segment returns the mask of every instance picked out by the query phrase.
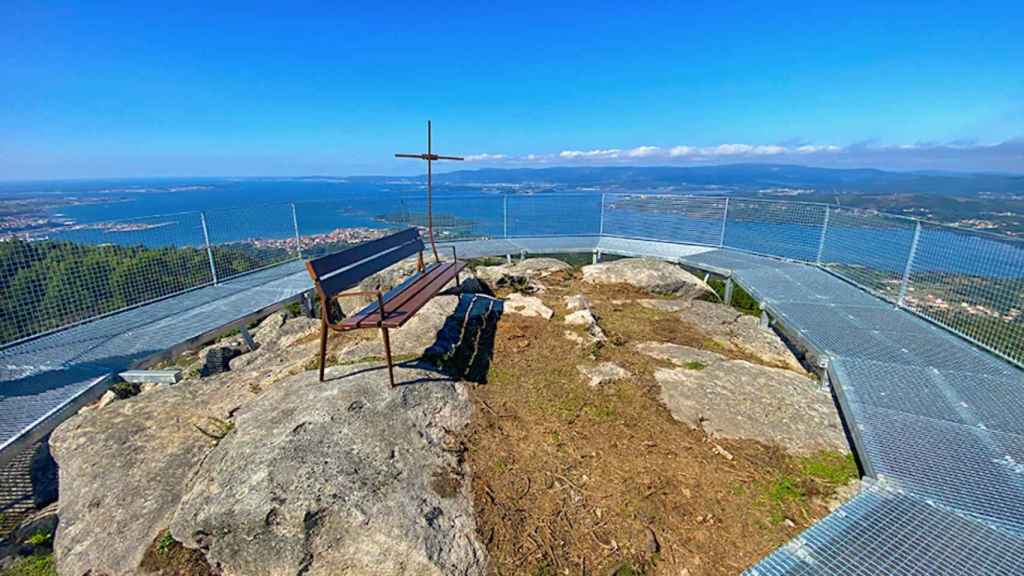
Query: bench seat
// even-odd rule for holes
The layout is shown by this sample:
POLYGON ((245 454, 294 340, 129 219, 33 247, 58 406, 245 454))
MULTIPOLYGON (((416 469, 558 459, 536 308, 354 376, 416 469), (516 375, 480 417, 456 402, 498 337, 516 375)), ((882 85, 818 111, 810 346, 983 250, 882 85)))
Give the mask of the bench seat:
POLYGON ((344 319, 339 326, 346 330, 381 326, 389 328, 397 328, 402 326, 448 283, 456 279, 460 271, 465 268, 466 263, 461 261, 434 263, 421 272, 416 274, 383 295, 384 305, 384 315, 382 320, 377 301, 373 302, 354 314, 344 319))
POLYGON ((451 261, 441 262, 435 251, 435 264, 425 267, 423 259, 424 245, 417 228, 410 228, 335 253, 307 261, 306 266, 320 299, 321 315, 321 329, 319 363, 319 379, 323 382, 326 360, 329 330, 341 332, 365 328, 377 328, 381 332, 391 385, 395 385, 389 330, 400 327, 413 317, 431 298, 443 290, 453 280, 458 284, 460 272, 467 264, 459 261, 454 246, 451 261), (417 273, 384 294, 381 290, 361 291, 350 291, 360 282, 374 274, 380 272, 414 254, 417 255, 417 273), (331 303, 343 297, 367 296, 374 298, 373 302, 358 312, 340 321, 332 321, 329 312, 331 303))

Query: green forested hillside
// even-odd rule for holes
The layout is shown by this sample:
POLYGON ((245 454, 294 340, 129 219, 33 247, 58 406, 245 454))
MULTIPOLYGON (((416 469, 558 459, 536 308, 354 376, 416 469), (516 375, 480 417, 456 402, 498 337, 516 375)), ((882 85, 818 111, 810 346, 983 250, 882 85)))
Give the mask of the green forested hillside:
MULTIPOLYGON (((29 241, 13 240, 0 243, 0 343, 7 342, 94 316, 151 300, 211 282, 212 278, 206 249, 191 247, 96 246, 57 241, 29 241)), ((219 276, 223 278, 288 258, 285 250, 260 250, 245 243, 214 248, 219 276)))

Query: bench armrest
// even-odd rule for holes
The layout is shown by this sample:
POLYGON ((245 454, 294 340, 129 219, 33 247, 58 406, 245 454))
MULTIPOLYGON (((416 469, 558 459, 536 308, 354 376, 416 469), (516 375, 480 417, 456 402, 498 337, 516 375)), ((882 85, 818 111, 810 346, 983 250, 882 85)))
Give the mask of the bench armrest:
POLYGON ((366 296, 375 297, 380 295, 382 291, 376 290, 378 291, 368 291, 348 292, 344 292, 336 294, 331 298, 351 297, 360 296, 366 296))

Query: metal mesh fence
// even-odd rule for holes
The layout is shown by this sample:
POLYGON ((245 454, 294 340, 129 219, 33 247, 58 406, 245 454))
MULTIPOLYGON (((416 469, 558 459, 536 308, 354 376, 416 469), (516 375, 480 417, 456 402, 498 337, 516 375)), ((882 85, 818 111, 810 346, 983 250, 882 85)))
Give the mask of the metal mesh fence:
POLYGON ((183 213, 170 215, 76 225, 42 240, 8 239, 0 242, 0 317, 0 343, 7 343, 121 309, 137 305, 210 283, 212 278, 204 243, 200 213, 183 213))
POLYGON ((821 205, 803 203, 734 198, 728 200, 724 240, 725 246, 751 252, 807 261, 816 261, 824 228, 827 208, 821 205))
POLYGON ((910 219, 894 217, 868 210, 832 207, 829 211, 829 219, 821 251, 820 264, 853 282, 892 302, 898 302, 903 277, 914 240, 916 223, 910 219))
POLYGON ((601 198, 599 194, 534 194, 530 195, 506 195, 504 209, 507 237, 550 236, 571 236, 596 235, 600 233, 601 198))
POLYGON ((275 204, 210 211, 203 214, 218 280, 222 280, 284 262, 298 257, 294 222, 290 205, 275 204))
POLYGON ((912 259, 903 305, 1019 363, 1024 362, 1024 241, 926 223, 922 223, 918 242, 912 259))
POLYGON ((601 231, 606 235, 640 239, 719 246, 723 237, 727 199, 714 197, 632 194, 607 194, 604 200, 601 231))
MULTIPOLYGON (((316 257, 347 248, 408 226, 400 220, 406 213, 400 210, 390 211, 377 199, 366 197, 350 197, 343 200, 295 203, 293 215, 301 246, 301 256, 305 258, 316 257)), ((292 211, 292 205, 287 208, 292 211)))
MULTIPOLYGON (((544 236, 583 236, 594 235, 717 246, 816 263, 894 303, 898 303, 1021 364, 1024 360, 1024 243, 1017 240, 858 209, 804 203, 754 199, 652 194, 438 194, 434 196, 433 211, 437 241, 544 236)), ((349 196, 331 201, 255 206, 201 213, 194 212, 70 226, 42 240, 7 239, 0 241, 0 345, 297 258, 323 255, 409 226, 427 228, 426 192, 387 196, 349 196)))
MULTIPOLYGON (((476 196, 460 195, 433 194, 433 218, 435 238, 438 242, 502 237, 504 224, 503 215, 503 197, 497 194, 476 196)), ((419 215, 414 224, 425 228, 427 208, 426 195, 405 200, 410 210, 419 215)))

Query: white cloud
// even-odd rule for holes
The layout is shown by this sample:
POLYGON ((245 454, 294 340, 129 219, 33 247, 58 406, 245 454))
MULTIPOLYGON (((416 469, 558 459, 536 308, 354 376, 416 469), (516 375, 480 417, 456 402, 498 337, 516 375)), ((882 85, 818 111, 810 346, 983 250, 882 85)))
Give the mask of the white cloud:
POLYGON ((751 153, 754 147, 747 144, 723 144, 713 147, 701 148, 701 155, 722 156, 726 156, 743 155, 751 153))
POLYGON ((480 154, 474 154, 465 156, 465 161, 469 162, 482 161, 497 161, 504 160, 508 158, 505 154, 494 154, 482 153, 480 154))
POLYGON ((631 158, 640 158, 661 155, 661 149, 656 146, 639 146, 628 151, 627 156, 631 158))
POLYGON ((681 146, 676 146, 670 149, 669 154, 672 157, 692 156, 698 153, 698 149, 694 147, 690 146, 686 146, 680 145, 681 146))
POLYGON ((559 156, 564 159, 612 159, 620 157, 622 151, 619 149, 596 149, 594 150, 581 151, 577 150, 567 150, 560 152, 559 156))
POLYGON ((822 152, 835 152, 840 150, 839 146, 831 145, 803 145, 796 148, 794 151, 803 154, 808 154, 822 152))
POLYGON ((756 155, 756 156, 781 154, 787 152, 786 147, 775 145, 726 144, 701 149, 701 154, 709 156, 733 156, 756 155))
POLYGON ((773 155, 786 153, 787 149, 785 147, 776 145, 759 145, 753 147, 752 154, 757 155, 773 155))

